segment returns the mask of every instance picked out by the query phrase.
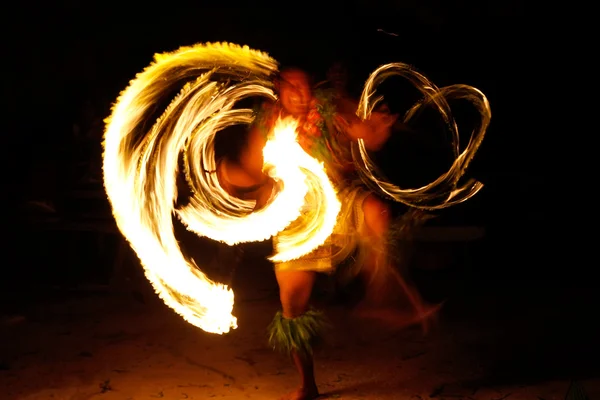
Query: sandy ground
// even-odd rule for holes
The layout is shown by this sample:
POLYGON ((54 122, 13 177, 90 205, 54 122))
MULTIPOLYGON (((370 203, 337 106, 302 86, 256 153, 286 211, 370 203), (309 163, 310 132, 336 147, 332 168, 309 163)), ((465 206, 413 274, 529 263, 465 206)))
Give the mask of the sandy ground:
MULTIPOLYGON (((294 370, 286 358, 271 351, 266 344, 266 327, 278 308, 276 288, 270 271, 263 266, 244 265, 236 274, 235 287, 239 328, 226 335, 208 334, 187 323, 158 300, 145 281, 140 293, 80 293, 31 304, 1 319, 0 398, 5 400, 64 399, 72 400, 183 399, 275 399, 295 387, 297 380, 294 370)), ((334 324, 324 347, 318 351, 316 362, 317 380, 324 398, 355 400, 376 399, 563 400, 573 380, 583 386, 590 399, 600 399, 600 360, 597 342, 599 337, 595 322, 582 308, 598 298, 593 291, 559 288, 558 284, 541 285, 497 283, 484 288, 482 282, 457 281, 447 277, 437 279, 437 284, 452 289, 433 329, 427 336, 417 327, 391 329, 374 321, 357 318, 345 307, 323 300, 317 305, 324 309, 334 324)))

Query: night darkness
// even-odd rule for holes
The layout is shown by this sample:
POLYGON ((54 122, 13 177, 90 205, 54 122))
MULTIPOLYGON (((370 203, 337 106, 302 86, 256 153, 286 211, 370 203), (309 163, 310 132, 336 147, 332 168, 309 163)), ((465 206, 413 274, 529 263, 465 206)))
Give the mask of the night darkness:
MULTIPOLYGON (((556 204, 543 200, 553 181, 546 169, 549 144, 528 120, 529 100, 522 89, 535 69, 532 26, 525 18, 525 5, 516 0, 481 2, 472 1, 362 0, 350 2, 234 2, 208 6, 208 2, 109 2, 22 3, 5 17, 4 51, 6 63, 2 104, 8 124, 3 124, 5 260, 2 282, 3 303, 0 309, 0 399, 84 399, 58 390, 66 385, 64 378, 23 378, 40 359, 69 375, 85 374, 62 366, 84 352, 94 353, 84 361, 91 364, 104 345, 85 342, 77 317, 68 315, 72 302, 116 304, 134 302, 140 315, 158 315, 181 334, 147 334, 140 328, 137 341, 187 340, 203 333, 187 325, 155 299, 134 256, 128 255, 130 288, 120 285, 118 295, 110 295, 113 278, 110 271, 119 251, 120 236, 108 234, 100 248, 93 229, 98 214, 109 215, 107 199, 101 195, 101 183, 85 181, 85 155, 99 143, 75 144, 74 129, 87 130, 93 125, 82 116, 87 104, 97 120, 108 116, 112 104, 134 76, 151 62, 154 54, 201 42, 233 42, 268 52, 283 65, 302 67, 320 82, 331 64, 341 60, 350 68, 352 91, 357 95, 369 73, 384 62, 408 62, 440 86, 462 83, 476 87, 487 95, 492 109, 492 124, 468 174, 486 184, 474 199, 440 213, 431 226, 482 227, 486 235, 466 244, 455 242, 416 245, 417 254, 414 278, 431 301, 447 301, 437 336, 462 335, 451 328, 459 324, 483 325, 495 334, 456 349, 485 355, 484 377, 476 381, 456 376, 452 384, 434 384, 420 392, 407 381, 394 393, 359 385, 345 392, 341 382, 329 392, 343 399, 449 398, 442 386, 452 386, 465 399, 562 399, 571 382, 584 381, 588 393, 600 396, 597 328, 590 325, 593 296, 590 265, 572 262, 565 266, 563 232, 555 233, 556 204), (78 342, 61 353, 45 354, 48 342, 27 339, 64 323, 78 342), (36 208, 35 201, 51 201, 53 211, 36 208), (72 228, 39 228, 47 226, 86 226, 81 233, 72 228), (133 299, 120 300, 123 292, 133 293, 133 299), (489 397, 485 389, 503 387, 489 397), (463 247, 470 249, 468 263, 462 252, 463 247), (87 199, 79 198, 72 193, 88 193, 87 199), (49 388, 58 388, 51 398, 49 388)), ((436 171, 443 136, 430 135, 429 141, 396 143, 378 156, 392 175, 411 178, 436 171)), ((107 372, 121 367, 111 367, 93 374, 91 387, 80 377, 82 393, 106 378, 114 383, 97 395, 112 399, 143 399, 149 395, 119 393, 118 380, 107 372)), ((386 99, 398 112, 407 99, 402 85, 384 85, 386 99)), ((241 316, 248 304, 240 305, 240 320, 258 327, 271 316, 269 307, 258 308, 267 316, 253 319, 241 316)), ((253 388, 225 398, 273 398, 253 388)), ((276 290, 268 266, 257 267, 268 290, 276 290)), ((202 345, 227 347, 234 340, 209 336, 202 345)), ((273 365, 266 363, 261 372, 281 391, 273 365)), ((241 287, 256 279, 256 274, 238 272, 241 287)), ((264 249, 248 250, 249 263, 258 263, 264 249)), ((468 112, 460 121, 463 136, 469 136, 468 112)), ((261 386, 241 377, 231 386, 261 386)), ((213 365, 190 352, 190 358, 203 365, 213 365)), ((208 398, 203 395, 189 390, 188 398, 208 398)), ((457 365, 474 359, 457 355, 457 365)), ((220 383, 208 383, 216 397, 220 383)), ((438 379, 414 378, 428 383, 438 379)), ((242 297, 252 296, 241 288, 242 297)), ((277 301, 267 296, 268 305, 277 301)))

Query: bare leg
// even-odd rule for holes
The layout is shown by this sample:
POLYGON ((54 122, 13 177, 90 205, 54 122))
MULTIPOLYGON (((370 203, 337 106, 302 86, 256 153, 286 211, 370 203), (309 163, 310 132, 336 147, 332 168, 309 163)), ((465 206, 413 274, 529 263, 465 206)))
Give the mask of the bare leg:
POLYGON ((378 315, 388 323, 401 325, 410 324, 412 319, 401 318, 389 310, 385 312, 376 311, 372 308, 380 308, 395 300, 398 294, 402 293, 416 312, 416 320, 411 323, 421 322, 425 332, 428 328, 428 319, 439 307, 427 307, 414 285, 396 269, 388 267, 390 262, 386 240, 386 236, 389 228, 390 212, 386 204, 374 195, 371 195, 364 200, 363 207, 365 222, 365 229, 364 236, 372 244, 369 246, 371 253, 366 262, 363 272, 363 278, 366 284, 365 304, 367 311, 362 314, 370 314, 373 318, 378 315), (393 321, 396 317, 398 321, 393 321))
MULTIPOLYGON (((283 317, 289 319, 297 318, 308 311, 310 298, 316 275, 313 271, 276 270, 276 278, 279 286, 283 317)), ((314 374, 314 366, 312 356, 308 355, 301 355, 294 352, 292 357, 300 377, 300 387, 295 391, 283 397, 282 399, 291 400, 310 400, 315 399, 319 396, 314 374)))

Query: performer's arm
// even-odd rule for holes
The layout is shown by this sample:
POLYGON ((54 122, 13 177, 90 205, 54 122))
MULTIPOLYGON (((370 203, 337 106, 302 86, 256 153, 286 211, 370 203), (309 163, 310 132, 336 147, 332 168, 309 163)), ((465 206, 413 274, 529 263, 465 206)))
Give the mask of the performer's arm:
POLYGON ((270 177, 258 182, 242 168, 239 163, 229 159, 223 159, 218 165, 218 178, 221 185, 230 195, 245 200, 256 200, 255 210, 264 207, 272 196, 274 188, 274 182, 270 177))
POLYGON ((261 209, 270 199, 274 189, 274 181, 263 172, 263 149, 266 143, 266 139, 262 133, 257 129, 251 129, 245 146, 241 151, 237 160, 225 159, 219 164, 219 180, 222 186, 230 195, 247 200, 255 200, 257 203, 255 209, 261 209))
POLYGON ((241 151, 239 163, 240 166, 256 184, 264 183, 268 180, 268 176, 263 171, 264 158, 263 157, 263 150, 266 144, 267 139, 261 130, 254 126, 249 131, 246 145, 241 151))

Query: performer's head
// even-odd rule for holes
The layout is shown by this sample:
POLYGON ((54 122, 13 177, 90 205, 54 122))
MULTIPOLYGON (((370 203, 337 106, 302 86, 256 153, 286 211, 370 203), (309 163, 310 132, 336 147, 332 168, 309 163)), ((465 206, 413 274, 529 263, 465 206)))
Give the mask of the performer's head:
POLYGON ((277 83, 277 87, 282 107, 288 113, 295 117, 301 117, 308 112, 310 103, 312 98, 310 78, 307 73, 297 68, 289 68, 281 71, 277 83))

